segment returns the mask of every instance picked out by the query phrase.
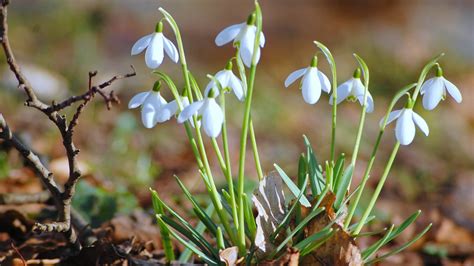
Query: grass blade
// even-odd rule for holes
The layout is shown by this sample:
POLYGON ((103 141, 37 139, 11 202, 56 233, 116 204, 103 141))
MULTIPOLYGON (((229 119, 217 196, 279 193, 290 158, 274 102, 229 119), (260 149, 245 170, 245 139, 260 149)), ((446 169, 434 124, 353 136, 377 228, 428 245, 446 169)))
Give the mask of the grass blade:
POLYGON ((336 189, 336 199, 334 205, 336 209, 339 209, 344 199, 345 195, 348 190, 348 187, 350 183, 353 170, 353 165, 351 164, 346 168, 340 181, 340 183, 336 189))
MULTIPOLYGON (((295 197, 298 197, 301 193, 300 189, 296 186, 288 175, 276 164, 274 164, 274 166, 280 175, 283 180, 286 184, 291 192, 295 197)), ((299 201, 303 206, 307 207, 311 207, 311 205, 307 198, 303 195, 302 194, 299 200, 299 201)))

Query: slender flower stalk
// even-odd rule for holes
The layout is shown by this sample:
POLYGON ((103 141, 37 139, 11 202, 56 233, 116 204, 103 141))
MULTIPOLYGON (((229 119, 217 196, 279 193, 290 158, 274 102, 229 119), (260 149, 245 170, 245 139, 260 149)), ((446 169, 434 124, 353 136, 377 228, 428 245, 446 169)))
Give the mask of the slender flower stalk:
POLYGON ((238 235, 239 253, 243 256, 246 252, 245 225, 245 218, 244 214, 245 210, 244 189, 245 178, 244 174, 245 166, 246 148, 250 118, 250 112, 252 100, 254 85, 256 70, 258 59, 257 55, 259 50, 260 36, 262 28, 261 10, 258 2, 255 2, 255 13, 254 13, 256 24, 256 31, 255 38, 248 82, 248 86, 245 101, 245 107, 240 142, 239 162, 237 192, 239 211, 239 222, 238 235))
MULTIPOLYGON (((398 140, 394 145, 394 147, 388 161, 383 174, 379 181, 376 189, 373 194, 368 206, 365 210, 358 225, 354 231, 354 235, 359 234, 363 227, 374 206, 383 187, 397 153, 400 145, 398 140)), ((413 109, 420 91, 422 85, 430 69, 437 63, 438 59, 445 54, 442 53, 430 61, 422 70, 415 87, 412 98, 408 101, 409 103, 408 108, 413 109)), ((389 109, 387 113, 383 122, 383 127, 384 129, 388 121, 390 113, 397 100, 403 96, 401 95, 397 95, 389 109)), ((370 169, 366 174, 363 179, 367 179, 370 174, 370 169)), ((359 189, 360 193, 363 189, 359 189)), ((347 220, 350 220, 349 216, 347 220)))
POLYGON ((258 151, 257 142, 256 140, 254 128, 252 118, 250 118, 249 131, 250 139, 254 155, 254 159, 258 177, 259 180, 263 180, 263 176, 264 177, 260 161, 260 157, 258 151))
POLYGON ((329 49, 324 45, 318 41, 314 41, 315 45, 323 52, 331 68, 332 78, 332 98, 333 96, 332 111, 331 141, 330 156, 330 160, 334 163, 335 151, 336 138, 337 118, 337 79, 336 64, 334 59, 329 49))
MULTIPOLYGON (((223 207, 219 194, 215 185, 209 163, 205 149, 202 137, 200 130, 200 127, 196 126, 195 129, 198 147, 200 152, 200 156, 203 162, 206 176, 209 182, 210 187, 208 188, 211 194, 211 199, 219 218, 223 225, 225 230, 231 239, 236 242, 236 237, 230 226, 227 216, 227 214, 223 207)), ((186 93, 191 105, 193 102, 193 98, 191 88, 191 83, 189 75, 189 71, 187 65, 184 50, 184 48, 179 28, 173 17, 166 11, 160 7, 159 10, 165 17, 168 22, 172 27, 176 37, 178 47, 178 51, 182 68, 183 76, 185 83, 185 87, 186 93)), ((194 125, 198 125, 198 122, 196 116, 193 116, 194 125)))

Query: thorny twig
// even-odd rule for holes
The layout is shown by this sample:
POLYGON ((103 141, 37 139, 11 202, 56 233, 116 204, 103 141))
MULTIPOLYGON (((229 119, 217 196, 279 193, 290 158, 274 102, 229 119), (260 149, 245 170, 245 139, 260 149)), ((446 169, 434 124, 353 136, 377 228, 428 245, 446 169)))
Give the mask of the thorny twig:
POLYGON ((1 0, 0 13, 0 41, 5 54, 8 65, 18 81, 18 88, 24 90, 27 96, 25 105, 32 107, 40 111, 48 117, 54 124, 60 132, 68 161, 69 175, 63 190, 55 183, 54 175, 45 167, 36 155, 16 138, 12 133, 3 117, 0 113, 0 127, 2 130, 0 137, 12 145, 36 171, 42 182, 51 194, 58 211, 58 218, 56 222, 45 224, 35 223, 34 230, 42 232, 46 231, 51 232, 63 232, 70 242, 79 246, 76 234, 71 226, 71 203, 77 182, 81 175, 76 158, 79 152, 73 142, 73 134, 79 118, 87 104, 98 94, 103 98, 108 109, 110 108, 113 103, 119 103, 118 99, 112 91, 108 96, 102 90, 108 87, 117 80, 131 77, 136 75, 135 70, 132 65, 133 72, 123 75, 118 75, 101 84, 93 86, 92 79, 98 73, 95 71, 89 73, 89 86, 87 91, 81 95, 73 96, 57 103, 53 103, 49 105, 41 101, 36 95, 32 86, 22 72, 15 58, 9 42, 8 33, 7 12, 8 0, 1 0), (79 103, 71 120, 68 122, 65 115, 60 114, 60 111, 76 103, 79 103))

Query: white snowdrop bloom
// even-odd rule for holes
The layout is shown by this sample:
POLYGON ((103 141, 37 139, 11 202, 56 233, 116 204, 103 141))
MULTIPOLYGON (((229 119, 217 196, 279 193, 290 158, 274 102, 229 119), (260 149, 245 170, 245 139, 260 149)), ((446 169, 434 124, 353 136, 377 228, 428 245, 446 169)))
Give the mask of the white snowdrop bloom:
MULTIPOLYGON (((240 47, 239 54, 243 62, 247 67, 251 67, 254 48, 255 39, 257 31, 257 27, 255 25, 255 15, 253 14, 249 16, 249 17, 246 23, 235 24, 228 27, 223 30, 216 36, 215 40, 216 46, 222 46, 232 41, 235 44, 240 42, 240 47)), ((264 48, 265 41, 265 37, 262 31, 259 38, 259 46, 256 51, 256 63, 258 63, 260 56, 260 47, 264 48)))
POLYGON ((293 72, 289 75, 285 81, 285 87, 288 87, 298 79, 302 77, 301 81, 299 85, 300 89, 302 90, 302 94, 305 102, 309 104, 315 104, 319 99, 321 95, 321 90, 329 93, 331 89, 331 85, 329 80, 326 75, 317 69, 317 56, 313 57, 313 58, 309 67, 297 70, 293 72))
MULTIPOLYGON (((241 81, 232 71, 232 65, 230 61, 224 70, 217 72, 214 77, 221 85, 222 89, 229 88, 241 102, 245 98, 243 86, 241 81)), ((211 80, 206 87, 204 94, 208 95, 210 90, 213 89, 214 96, 219 95, 219 90, 217 85, 215 81, 211 80)))
MULTIPOLYGON (((359 68, 357 68, 352 78, 341 84, 337 89, 337 97, 336 104, 342 103, 341 102, 346 99, 352 101, 358 100, 362 107, 364 100, 365 87, 362 82, 360 78, 361 72, 359 68)), ((374 102, 372 97, 369 91, 367 91, 367 103, 366 112, 369 113, 373 112, 374 108, 374 102)), ((331 95, 329 102, 332 106, 333 102, 333 96, 331 95)))
POLYGON ((141 106, 141 116, 142 122, 146 128, 152 128, 158 123, 162 123, 169 120, 177 111, 177 104, 174 102, 167 103, 167 101, 160 95, 159 88, 159 83, 157 86, 155 83, 154 89, 150 91, 138 93, 131 99, 128 105, 128 109, 133 109, 141 106))
MULTIPOLYGON (((396 139, 403 145, 409 145, 413 140, 415 136, 415 123, 423 133, 427 136, 429 135, 429 128, 425 120, 419 115, 409 108, 402 108, 404 109, 393 111, 391 112, 387 120, 387 124, 391 123, 392 121, 397 120, 395 130, 396 139)), ((383 124, 384 118, 383 117, 379 124, 383 124)))
POLYGON ((425 82, 422 86, 420 92, 423 97, 423 107, 427 110, 432 110, 438 105, 440 101, 446 99, 446 91, 450 94, 457 103, 461 103, 462 99, 462 96, 458 88, 452 83, 443 77, 442 69, 438 66, 436 77, 430 79, 425 82))
POLYGON ((194 102, 189 105, 182 110, 178 117, 178 123, 183 123, 188 120, 191 121, 193 120, 193 115, 198 115, 201 119, 202 125, 206 134, 210 137, 214 138, 218 137, 221 131, 224 120, 224 115, 222 110, 215 100, 214 95, 212 95, 214 90, 210 90, 212 91, 202 100, 194 102))
POLYGON ((165 52, 173 62, 177 63, 179 59, 179 55, 177 49, 173 43, 162 34, 163 25, 161 21, 157 25, 154 33, 147 35, 139 39, 133 46, 131 50, 131 55, 136 55, 142 53, 146 48, 145 56, 145 60, 147 67, 151 69, 156 69, 162 64, 164 57, 165 52))

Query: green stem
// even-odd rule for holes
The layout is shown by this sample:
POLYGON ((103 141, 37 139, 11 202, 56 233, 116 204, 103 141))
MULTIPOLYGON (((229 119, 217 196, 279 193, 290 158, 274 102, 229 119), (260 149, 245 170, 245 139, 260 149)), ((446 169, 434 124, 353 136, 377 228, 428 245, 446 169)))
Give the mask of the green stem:
POLYGON ((359 185, 359 188, 356 195, 355 199, 353 203, 350 207, 348 214, 345 221, 344 227, 346 230, 349 226, 351 222, 353 216, 363 193, 366 184, 369 178, 371 169, 372 169, 375 160, 379 145, 381 141, 384 131, 385 130, 380 130, 380 131, 377 137, 376 142, 372 151, 369 162, 364 173, 363 179, 359 185))
POLYGON ((240 255, 245 255, 247 251, 246 249, 245 226, 245 216, 244 214, 245 210, 244 191, 245 175, 244 177, 245 166, 246 148, 249 124, 250 120, 250 113, 253 93, 256 70, 257 62, 256 52, 259 48, 259 43, 262 26, 262 22, 261 11, 258 2, 255 2, 257 22, 257 26, 252 59, 245 102, 245 108, 240 139, 240 146, 238 180, 238 191, 239 220, 238 237, 239 251, 240 255))
POLYGON ((254 159, 257 172, 259 180, 263 180, 263 176, 264 177, 261 165, 260 158, 257 145, 252 119, 250 117, 250 122, 249 120, 250 125, 249 130, 250 140, 251 142, 254 155, 254 159))
POLYGON ((368 206, 363 214, 363 215, 359 223, 354 232, 354 236, 355 235, 359 234, 362 229, 364 225, 366 220, 372 211, 373 208, 384 185, 389 173, 400 146, 400 142, 397 141, 395 144, 391 154, 388 161, 381 178, 373 194, 368 206))
POLYGON ((217 158, 219 162, 219 164, 224 175, 226 175, 227 171, 227 168, 226 163, 223 157, 218 144, 216 138, 212 138, 211 141, 213 148, 216 154, 217 158))
POLYGON ((222 131, 222 137, 224 153, 226 165, 227 170, 225 174, 231 201, 230 206, 231 204, 232 214, 235 226, 238 230, 239 226, 238 215, 234 185, 232 177, 231 165, 229 148, 226 121, 226 111, 225 96, 222 92, 220 96, 221 102, 221 106, 223 110, 224 117, 224 121, 222 131))

